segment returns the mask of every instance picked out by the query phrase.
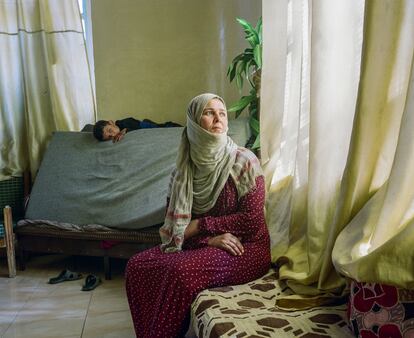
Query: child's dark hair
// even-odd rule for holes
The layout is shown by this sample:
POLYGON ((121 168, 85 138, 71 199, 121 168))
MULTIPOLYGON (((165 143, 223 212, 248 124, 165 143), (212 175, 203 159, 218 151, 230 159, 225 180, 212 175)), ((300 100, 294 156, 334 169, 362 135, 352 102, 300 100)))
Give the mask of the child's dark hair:
POLYGON ((95 138, 99 141, 104 141, 103 136, 103 132, 104 128, 109 122, 104 120, 100 120, 96 122, 93 128, 93 134, 95 138))

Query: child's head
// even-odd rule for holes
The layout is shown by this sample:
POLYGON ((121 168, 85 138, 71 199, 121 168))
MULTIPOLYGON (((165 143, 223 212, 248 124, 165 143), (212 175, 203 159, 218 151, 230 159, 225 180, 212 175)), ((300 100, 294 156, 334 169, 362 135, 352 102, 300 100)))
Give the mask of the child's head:
POLYGON ((96 139, 100 141, 105 141, 113 139, 120 131, 120 128, 111 120, 109 121, 101 120, 97 122, 96 122, 93 129, 93 134, 96 139))

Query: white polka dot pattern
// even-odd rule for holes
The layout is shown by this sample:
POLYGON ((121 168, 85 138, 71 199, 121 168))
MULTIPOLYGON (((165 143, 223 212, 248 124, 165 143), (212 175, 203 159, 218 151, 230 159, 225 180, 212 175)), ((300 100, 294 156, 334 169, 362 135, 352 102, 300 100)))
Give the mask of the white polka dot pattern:
POLYGON ((256 188, 238 201, 235 183, 229 178, 218 199, 215 206, 205 214, 194 217, 200 219, 201 234, 184 243, 183 251, 169 254, 162 253, 159 246, 134 255, 129 261, 126 270, 126 290, 137 337, 149 337, 154 338, 161 337, 170 338, 182 336, 188 327, 191 304, 199 292, 208 288, 221 286, 243 284, 260 277, 268 271, 270 262, 270 248, 268 231, 265 223, 263 210, 264 202, 264 180, 262 176, 256 178, 256 188), (240 256, 233 256, 223 250, 207 246, 208 237, 228 232, 240 238, 244 248, 244 254, 240 256))

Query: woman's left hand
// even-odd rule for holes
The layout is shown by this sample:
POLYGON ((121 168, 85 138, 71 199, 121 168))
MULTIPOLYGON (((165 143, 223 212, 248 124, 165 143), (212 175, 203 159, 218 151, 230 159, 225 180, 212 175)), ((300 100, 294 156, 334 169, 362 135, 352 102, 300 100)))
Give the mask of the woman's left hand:
POLYGON ((235 236, 230 233, 226 233, 224 234, 218 235, 209 239, 208 241, 208 245, 210 246, 219 248, 226 251, 231 254, 235 256, 239 256, 243 254, 244 252, 244 248, 239 238, 235 236))
POLYGON ((184 235, 184 239, 187 239, 196 235, 199 233, 199 229, 198 225, 199 221, 198 219, 193 219, 189 224, 185 230, 184 235))

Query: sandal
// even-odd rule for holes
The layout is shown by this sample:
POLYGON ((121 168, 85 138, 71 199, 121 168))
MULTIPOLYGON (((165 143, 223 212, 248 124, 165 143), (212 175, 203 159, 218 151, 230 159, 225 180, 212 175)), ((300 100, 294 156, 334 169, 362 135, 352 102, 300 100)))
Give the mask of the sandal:
POLYGON ((57 277, 50 278, 48 283, 51 284, 55 284, 60 283, 66 281, 71 281, 80 279, 82 276, 80 273, 74 272, 71 271, 66 269, 67 270, 63 270, 57 277))
POLYGON ((92 274, 90 274, 86 277, 85 282, 81 290, 84 291, 90 291, 96 288, 102 282, 100 277, 96 276, 92 274))

